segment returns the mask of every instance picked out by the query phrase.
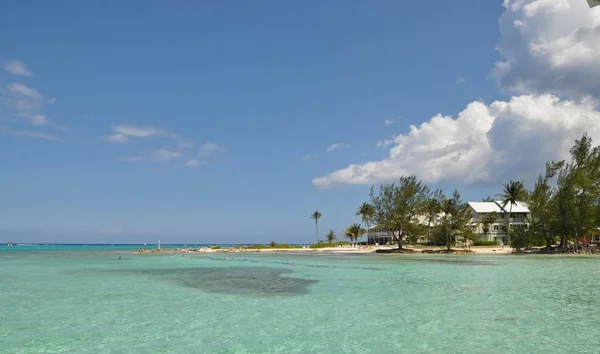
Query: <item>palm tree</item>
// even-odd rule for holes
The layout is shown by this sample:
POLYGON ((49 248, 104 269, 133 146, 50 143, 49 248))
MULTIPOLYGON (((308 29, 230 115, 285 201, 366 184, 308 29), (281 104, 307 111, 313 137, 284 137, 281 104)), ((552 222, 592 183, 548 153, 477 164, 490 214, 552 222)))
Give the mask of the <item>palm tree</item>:
POLYGON ((375 215, 375 210, 374 206, 370 204, 365 202, 357 208, 355 216, 356 215, 360 215, 362 219, 362 221, 366 224, 367 228, 366 230, 367 234, 367 236, 370 229, 370 224, 373 219, 375 215))
POLYGON ((326 236, 327 239, 329 244, 331 244, 334 240, 338 239, 337 238, 333 230, 330 230, 328 234, 326 236))
POLYGON ((322 215, 318 210, 311 214, 310 218, 315 220, 316 231, 317 243, 318 245, 319 241, 318 223, 318 221, 322 216, 322 215))
POLYGON ((366 230, 362 228, 360 224, 356 223, 355 223, 349 227, 345 230, 345 236, 349 238, 350 238, 351 242, 352 243, 366 233, 366 230))
POLYGON ((507 239, 509 247, 510 245, 510 231, 511 221, 512 207, 520 200, 525 196, 526 192, 525 188, 522 182, 518 181, 508 181, 510 182, 504 185, 502 193, 497 194, 497 197, 501 198, 502 202, 502 206, 504 209, 506 205, 510 203, 509 214, 507 220, 507 239))

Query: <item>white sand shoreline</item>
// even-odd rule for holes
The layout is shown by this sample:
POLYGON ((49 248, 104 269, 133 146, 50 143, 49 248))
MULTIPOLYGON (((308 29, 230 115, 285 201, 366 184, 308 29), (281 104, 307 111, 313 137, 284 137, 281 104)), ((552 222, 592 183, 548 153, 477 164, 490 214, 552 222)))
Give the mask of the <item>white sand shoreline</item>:
MULTIPOLYGON (((134 252, 137 253, 149 254, 164 253, 175 254, 202 253, 316 253, 349 254, 365 254, 374 253, 378 250, 388 250, 395 249, 397 246, 372 246, 366 247, 346 247, 300 248, 244 248, 240 247, 230 248, 214 248, 210 247, 194 248, 168 249, 164 248, 160 250, 154 249, 142 249, 134 252)), ((513 250, 509 247, 493 246, 495 247, 483 246, 474 246, 469 248, 457 247, 453 247, 453 249, 464 254, 476 255, 511 254, 513 250)), ((428 253, 427 251, 437 251, 444 250, 444 247, 419 247, 405 246, 405 248, 414 251, 415 254, 428 253)))

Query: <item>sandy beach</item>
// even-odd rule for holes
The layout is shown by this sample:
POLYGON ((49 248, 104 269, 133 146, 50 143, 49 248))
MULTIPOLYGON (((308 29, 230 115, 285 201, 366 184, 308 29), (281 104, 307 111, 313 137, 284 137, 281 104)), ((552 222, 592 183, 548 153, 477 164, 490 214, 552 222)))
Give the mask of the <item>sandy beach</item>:
MULTIPOLYGON (((334 247, 312 248, 307 247, 301 248, 243 248, 239 247, 233 248, 214 248, 210 247, 196 248, 166 249, 156 250, 158 249, 142 249, 135 252, 138 253, 175 253, 179 254, 194 253, 332 253, 361 254, 374 253, 378 250, 384 250, 395 249, 397 246, 371 246, 369 247, 334 247)), ((503 247, 498 246, 494 247, 472 247, 468 248, 456 247, 452 249, 461 252, 470 250, 469 254, 512 254, 512 249, 508 247, 503 247)), ((419 247, 405 246, 406 249, 412 250, 416 253, 426 253, 423 251, 434 251, 443 250, 445 247, 419 247)))

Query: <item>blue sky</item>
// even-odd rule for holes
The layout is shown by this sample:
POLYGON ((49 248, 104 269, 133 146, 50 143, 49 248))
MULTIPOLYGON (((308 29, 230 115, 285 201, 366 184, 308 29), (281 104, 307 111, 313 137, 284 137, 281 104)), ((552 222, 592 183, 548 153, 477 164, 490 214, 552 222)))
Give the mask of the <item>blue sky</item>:
MULTIPOLYGON (((369 183, 343 183, 325 188, 312 180, 354 164, 384 160, 390 153, 389 145, 377 147, 376 143, 410 132, 410 125, 419 125, 437 114, 456 116, 471 102, 490 102, 511 98, 492 75, 494 63, 505 58, 495 49, 501 38, 498 20, 506 9, 495 1, 463 0, 434 7, 430 2, 364 1, 290 2, 266 1, 179 2, 175 7, 161 1, 49 2, 5 1, 0 17, 0 61, 5 70, 0 73, 0 230, 0 241, 123 242, 230 242, 313 242, 315 235, 310 213, 317 209, 322 212, 321 231, 333 229, 340 235, 346 225, 358 221, 353 212, 368 197, 369 183)), ((499 191, 498 183, 462 183, 461 178, 436 178, 431 184, 449 189, 458 186, 466 199, 476 200, 499 191)))

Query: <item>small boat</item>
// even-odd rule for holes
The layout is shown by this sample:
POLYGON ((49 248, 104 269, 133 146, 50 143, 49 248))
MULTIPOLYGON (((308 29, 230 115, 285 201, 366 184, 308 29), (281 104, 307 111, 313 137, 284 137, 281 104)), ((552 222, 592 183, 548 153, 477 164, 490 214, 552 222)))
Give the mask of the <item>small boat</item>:
POLYGON ((7 246, 10 247, 14 245, 12 242, 8 242, 7 246))

